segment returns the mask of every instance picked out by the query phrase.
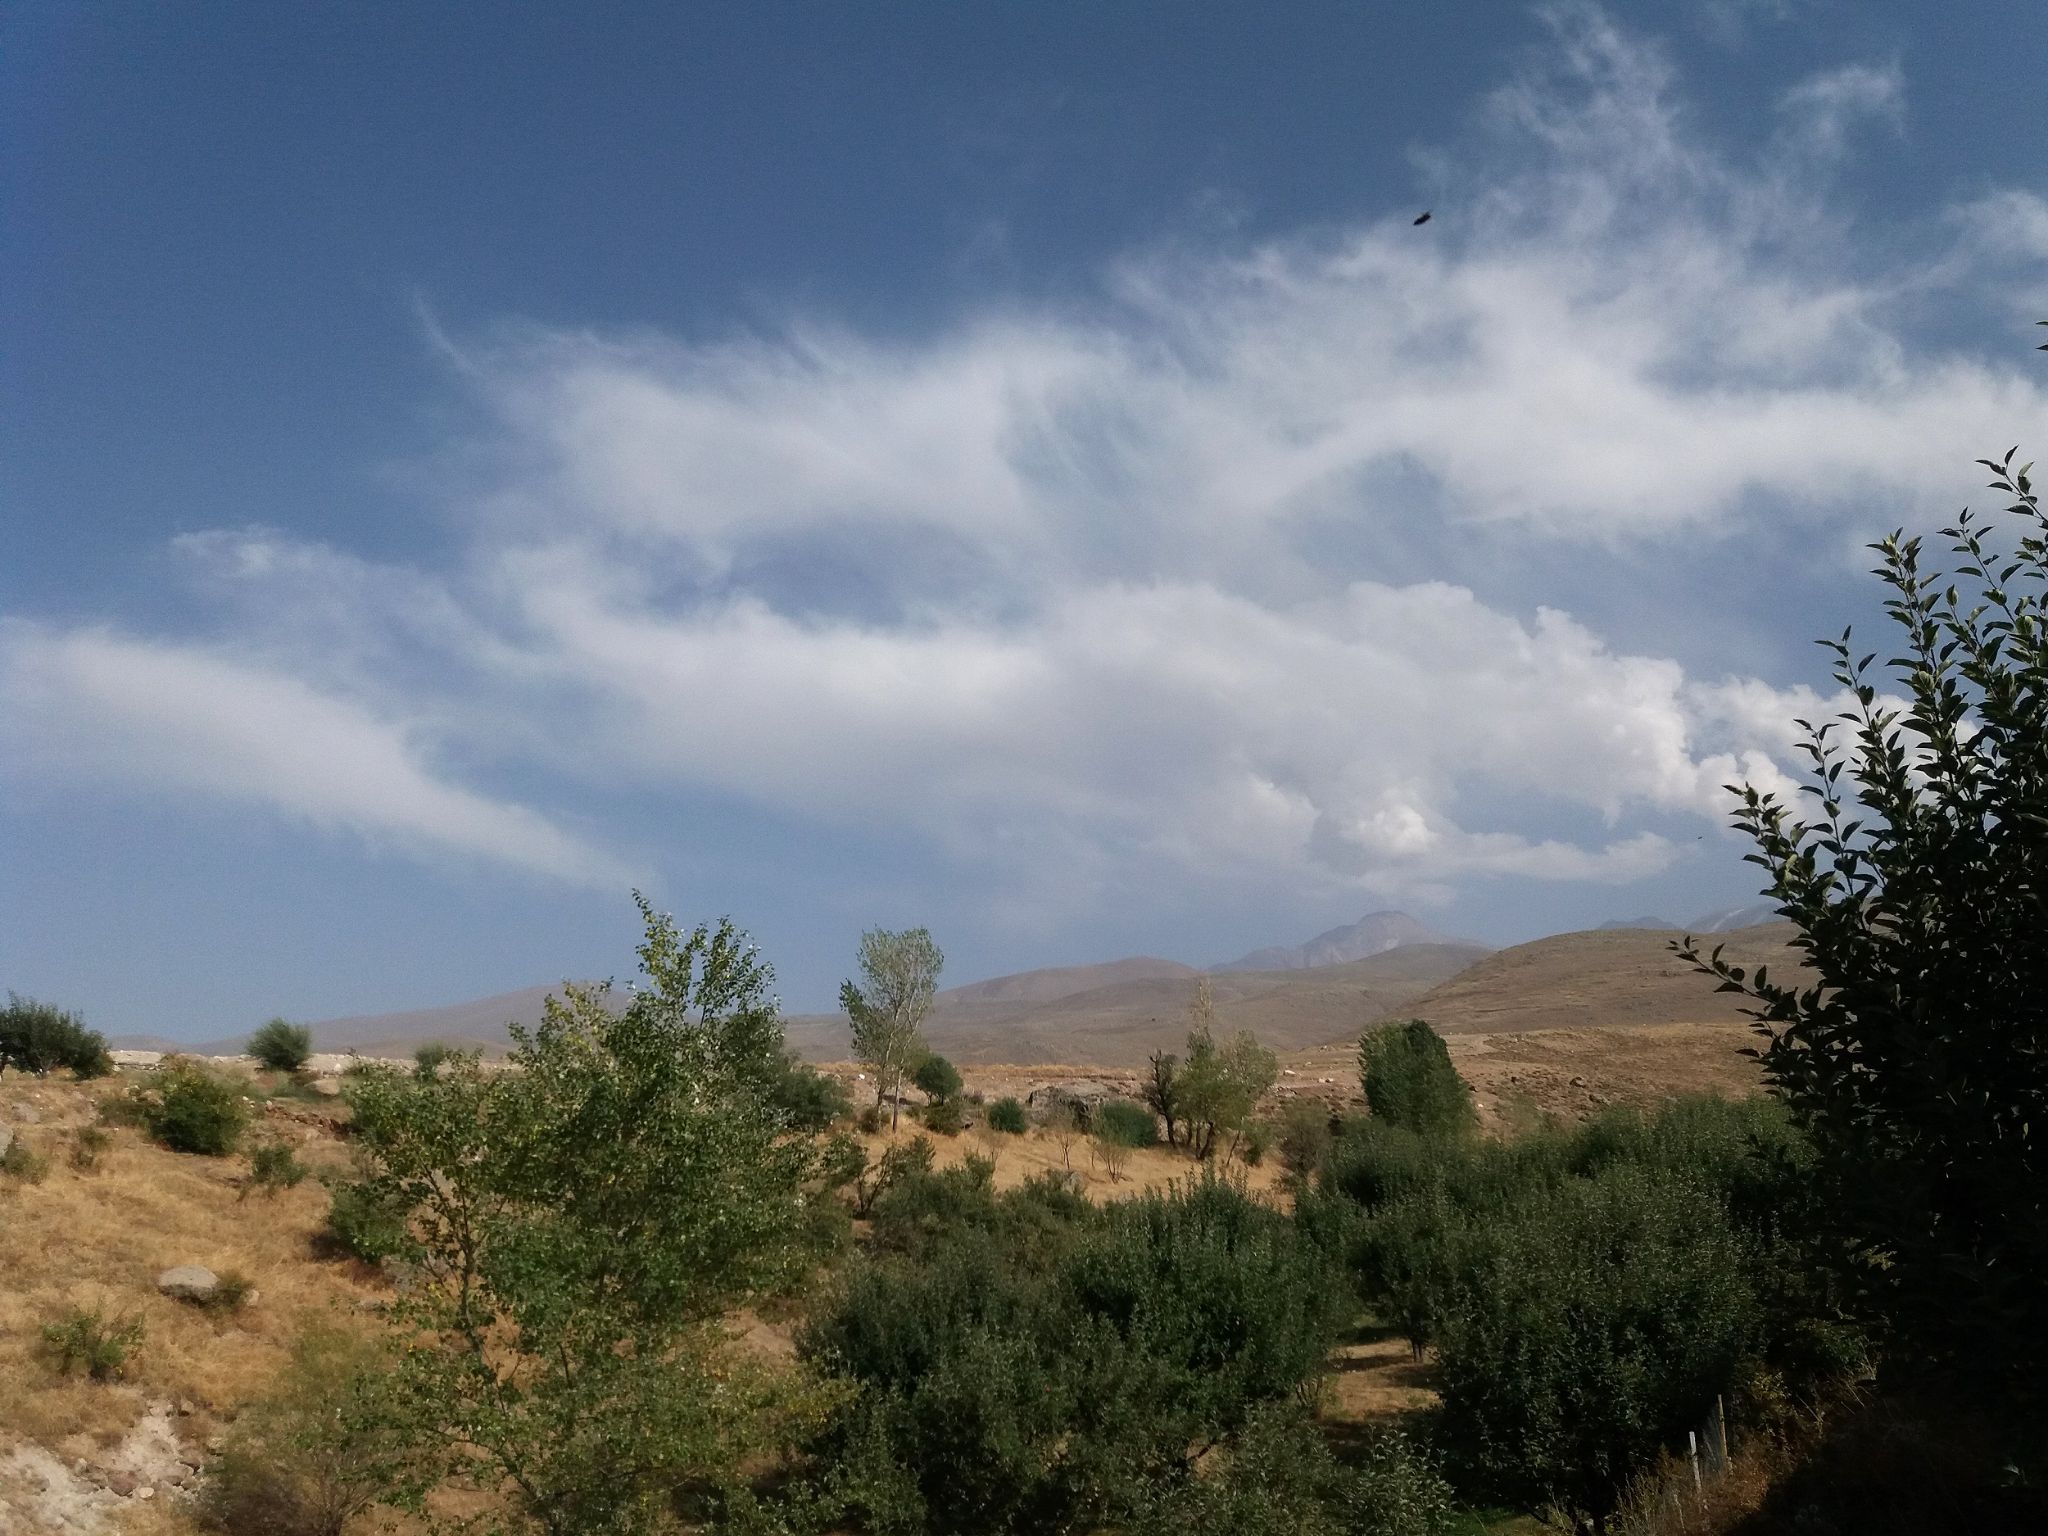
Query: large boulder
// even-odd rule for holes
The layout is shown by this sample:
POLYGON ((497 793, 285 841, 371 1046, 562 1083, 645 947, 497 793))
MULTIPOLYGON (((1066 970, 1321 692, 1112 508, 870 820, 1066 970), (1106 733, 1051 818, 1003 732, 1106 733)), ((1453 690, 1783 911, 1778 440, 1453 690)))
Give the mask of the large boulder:
POLYGON ((203 1304, 212 1299, 220 1283, 217 1275, 203 1266, 195 1264, 183 1264, 164 1271, 158 1276, 157 1287, 161 1293, 181 1301, 203 1304))

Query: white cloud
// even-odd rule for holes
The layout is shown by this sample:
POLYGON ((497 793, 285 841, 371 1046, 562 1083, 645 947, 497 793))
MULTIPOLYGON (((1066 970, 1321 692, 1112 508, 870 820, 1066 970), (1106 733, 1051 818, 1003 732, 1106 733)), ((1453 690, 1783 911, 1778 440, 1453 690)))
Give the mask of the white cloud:
POLYGON ((412 851, 426 849, 519 866, 548 876, 618 888, 632 879, 630 869, 530 810, 452 785, 426 765, 414 730, 317 691, 298 679, 193 647, 128 638, 100 628, 57 633, 19 622, 0 628, 0 695, 10 722, 4 749, 17 767, 69 774, 105 775, 256 803, 322 827, 341 828, 412 851))
MULTIPOLYGON (((1721 818, 1729 779, 1788 789, 1789 719, 1815 696, 1617 648, 1602 637, 1640 598, 1629 559, 1614 560, 1612 589, 1572 616, 1512 568, 1481 594, 1448 557, 1490 537, 1595 562, 1619 552, 1676 561, 1767 516, 1834 547, 1851 527, 1953 504, 1971 458, 2040 419, 2048 396, 2012 368, 1916 344, 1920 302, 1980 270, 1961 242, 1936 266, 1860 238, 1827 196, 1857 120, 1902 121, 1896 69, 1843 67, 1789 90, 1758 162, 1744 165, 1696 138, 1668 59, 1587 9, 1566 9, 1553 48, 1490 100, 1479 140, 1429 160, 1438 217, 1421 230, 1401 216, 1314 238, 1134 254, 1068 307, 988 306, 933 337, 888 340, 813 322, 717 343, 523 329, 449 349, 495 416, 494 441, 453 454, 464 555, 445 571, 390 569, 259 529, 194 536, 181 546, 232 597, 226 637, 207 649, 38 630, 13 638, 14 676, 45 680, 78 750, 413 844, 485 853, 576 878, 619 879, 613 864, 531 811, 454 788, 426 766, 412 720, 432 714, 435 740, 602 787, 711 789, 807 823, 861 824, 913 836, 1019 890, 1135 889, 1161 873, 1394 892, 1438 891, 1478 877, 1627 882, 1670 864, 1672 818, 1721 818), (253 726, 250 699, 291 731, 253 726)), ((2039 203, 2001 193, 1962 220, 1998 230, 2001 259, 2039 258, 2039 203)))

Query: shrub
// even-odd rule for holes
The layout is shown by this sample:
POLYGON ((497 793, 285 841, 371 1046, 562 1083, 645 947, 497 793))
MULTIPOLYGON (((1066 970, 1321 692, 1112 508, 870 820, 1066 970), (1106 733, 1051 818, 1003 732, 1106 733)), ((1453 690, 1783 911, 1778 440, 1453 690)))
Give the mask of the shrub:
POLYGON ((20 1183, 40 1184, 48 1173, 48 1160, 32 1149, 23 1135, 17 1131, 4 1151, 0 1153, 0 1173, 20 1183))
POLYGON ((1005 1096, 988 1106, 986 1112, 986 1121, 992 1130, 1006 1134, 1021 1135, 1027 1130, 1028 1122, 1024 1106, 1017 1098, 1005 1096))
POLYGON ((262 1065, 274 1071, 295 1072, 304 1068, 312 1053, 312 1038, 310 1029, 281 1018, 273 1018, 258 1028, 248 1040, 246 1052, 262 1065))
POLYGON ((246 1126, 247 1110, 238 1086, 221 1076, 191 1062, 177 1061, 160 1070, 154 1083, 139 1093, 144 1118, 152 1137, 171 1150, 199 1155, 228 1156, 235 1151, 246 1126))
POLYGON ((1272 1129, 1265 1121, 1253 1120, 1246 1123, 1239 1135, 1237 1143, 1238 1152, 1248 1166, 1259 1166, 1271 1147, 1273 1139, 1272 1129))
POLYGON ((0 1076, 9 1066, 38 1077, 61 1068, 69 1068, 79 1078, 101 1077, 112 1071, 112 1061, 101 1034, 86 1028, 75 1014, 9 991, 5 1006, 0 1008, 0 1076))
POLYGON ((239 1412, 217 1459, 210 1466, 198 1500, 198 1513, 206 1527, 234 1536, 258 1531, 273 1536, 340 1536, 350 1521, 376 1504, 420 1487, 422 1470, 393 1429, 389 1402, 393 1389, 390 1357, 379 1340, 329 1326, 310 1329, 294 1342, 291 1361, 270 1393, 239 1412))
POLYGON ((423 1079, 432 1080, 444 1065, 460 1053, 453 1047, 443 1042, 429 1041, 418 1046, 414 1052, 415 1075, 423 1079))
POLYGON ((856 1128, 864 1134, 871 1135, 879 1134, 883 1125, 883 1117, 879 1105, 867 1105, 862 1108, 856 1117, 856 1128))
POLYGON ((79 1128, 73 1135, 69 1159, 72 1167, 79 1172, 94 1172, 112 1141, 107 1132, 96 1125, 79 1128))
POLYGON ((1094 1133, 1102 1140, 1127 1148, 1153 1147, 1159 1143, 1158 1121, 1150 1110, 1129 1100, 1110 1099, 1097 1106, 1093 1118, 1094 1133))
POLYGON ((309 1170, 299 1161, 293 1148, 285 1142, 270 1141, 256 1147, 251 1154, 250 1187, 259 1188, 270 1194, 295 1187, 305 1179, 309 1170))
POLYGON ((964 1114, 961 1101, 956 1097, 935 1098, 922 1109, 922 1120, 927 1129, 948 1136, 957 1136, 964 1127, 964 1114))
POLYGON ((1459 1134, 1474 1127, 1478 1123, 1470 1091, 1452 1064, 1443 1039, 1422 1019, 1372 1028, 1361 1039, 1358 1052, 1362 1090, 1373 1118, 1422 1134, 1459 1134))
POLYGON ((773 1077, 770 1095, 770 1102, 783 1113, 793 1128, 811 1132, 823 1131, 851 1113, 850 1097, 838 1080, 815 1070, 792 1053, 785 1053, 773 1077))
POLYGON ((62 1319, 45 1325, 41 1333, 46 1345, 56 1358, 59 1373, 69 1374, 74 1367, 82 1367, 91 1380, 105 1382, 119 1379, 124 1373, 126 1361, 145 1333, 141 1318, 109 1319, 97 1303, 91 1310, 72 1308, 62 1319))
POLYGON ((932 1054, 926 1056, 916 1069, 912 1077, 912 1083, 934 1101, 957 1098, 962 1091, 963 1081, 956 1067, 943 1056, 932 1054))
POLYGON ((405 1256, 411 1249, 409 1204, 369 1179, 348 1180, 332 1184, 325 1233, 325 1247, 375 1265, 389 1258, 405 1256))

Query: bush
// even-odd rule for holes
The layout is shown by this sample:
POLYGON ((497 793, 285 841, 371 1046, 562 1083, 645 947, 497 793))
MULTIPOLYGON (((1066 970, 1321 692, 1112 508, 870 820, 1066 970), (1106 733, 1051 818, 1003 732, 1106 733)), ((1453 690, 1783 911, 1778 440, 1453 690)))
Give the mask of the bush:
POLYGON ((1297 1178, 1307 1178, 1321 1168, 1332 1147, 1331 1116, 1328 1107, 1315 1099, 1297 1099, 1290 1102, 1281 1115, 1278 1136, 1278 1147, 1283 1163, 1297 1178))
POLYGON ((862 1134, 873 1135, 879 1134, 883 1127, 883 1116, 879 1105, 867 1105, 862 1108, 856 1117, 856 1127, 862 1134))
POLYGON ((204 1525, 232 1536, 259 1532, 271 1536, 340 1536, 350 1521, 379 1501, 395 1499, 421 1483, 421 1469, 392 1430, 384 1401, 392 1392, 390 1359, 380 1342, 336 1327, 315 1327, 295 1340, 290 1362, 270 1394, 241 1410, 202 1486, 197 1509, 204 1525))
POLYGON ((442 1067, 460 1054, 455 1048, 443 1042, 429 1041, 418 1046, 414 1052, 415 1076, 428 1080, 434 1079, 442 1067))
POLYGON ((91 1380, 103 1382, 117 1380, 124 1374, 126 1361, 145 1333, 141 1318, 107 1319, 101 1306, 96 1305, 89 1311, 75 1307, 59 1320, 45 1325, 42 1331, 43 1340, 56 1358, 58 1371, 68 1375, 74 1367, 82 1367, 91 1380))
POLYGON ((964 1114, 961 1102, 956 1096, 932 1099, 922 1110, 922 1122, 930 1131, 949 1136, 957 1136, 962 1131, 964 1124, 964 1114))
POLYGON ((259 1145, 251 1154, 250 1186, 261 1189, 270 1194, 295 1187, 305 1179, 309 1170, 297 1159, 294 1149, 288 1144, 278 1140, 259 1145))
POLYGON ((1271 1147, 1273 1139, 1273 1129, 1264 1121, 1254 1120, 1246 1123, 1239 1136, 1237 1144, 1238 1152, 1248 1166, 1259 1166, 1271 1147))
POLYGON ((105 1131, 97 1126, 85 1126, 74 1132, 69 1158, 71 1166, 79 1172, 91 1172, 96 1170, 112 1140, 105 1131))
POLYGON ((206 1156, 229 1156, 236 1150, 247 1123, 247 1109, 238 1085, 194 1063, 179 1060, 160 1070, 154 1083, 137 1094, 150 1135, 170 1150, 206 1156))
POLYGON ((48 1173, 48 1160, 32 1149, 23 1134, 16 1132, 4 1152, 0 1152, 0 1173, 20 1183, 40 1184, 48 1173))
POLYGON ((912 1077, 912 1083, 934 1101, 959 1097, 963 1086, 961 1075, 951 1062, 938 1054, 930 1054, 920 1063, 912 1077))
POLYGON ((1225 1450, 1219 1464, 1196 1479, 1168 1488, 1134 1524, 1133 1536, 1179 1536, 1192 1531, 1227 1532, 1234 1536, 1447 1536, 1458 1527, 1448 1484, 1429 1455, 1399 1431, 1383 1431, 1366 1438, 1355 1466, 1338 1463, 1315 1424, 1291 1405, 1259 1408, 1225 1450))
POLYGON ((304 1068, 312 1053, 312 1038, 310 1029, 281 1018, 273 1018, 255 1031, 247 1042, 246 1053, 268 1069, 281 1072, 295 1072, 304 1068))
POLYGON ((5 1007, 0 1007, 0 1074, 10 1067, 39 1077, 59 1068, 68 1068, 79 1078, 99 1077, 111 1073, 113 1065, 102 1035, 86 1028, 76 1015, 9 991, 5 1007))
POLYGON ((1155 1147, 1159 1142, 1158 1120, 1152 1112, 1144 1106, 1125 1099, 1110 1099, 1097 1106, 1093 1118, 1093 1131, 1100 1139, 1127 1148, 1155 1147))
POLYGON ((883 1202, 908 1216, 923 1240, 915 1252, 858 1266, 799 1338, 800 1353, 816 1367, 862 1388, 818 1444, 824 1484, 842 1492, 845 1519, 871 1530, 1018 1532, 1132 1527, 1161 1489, 1187 1482, 1205 1446, 1236 1434, 1261 1405, 1294 1399, 1321 1370, 1344 1299, 1325 1262, 1281 1216, 1217 1180, 1096 1212, 1058 1178, 997 1197, 976 1169, 912 1179, 883 1202))
POLYGON ((1006 1134, 1019 1135, 1024 1134, 1028 1125, 1026 1110, 1017 1098, 1005 1096, 988 1106, 986 1112, 986 1122, 992 1130, 1006 1134))
POLYGON ((325 1246, 374 1265, 388 1258, 403 1257, 411 1251, 410 1210, 408 1203, 367 1179, 334 1183, 330 1191, 330 1205, 326 1221, 325 1246))
POLYGON ((769 1097, 772 1104, 783 1113, 793 1128, 811 1132, 822 1132, 851 1113, 851 1102, 845 1088, 834 1078, 817 1071, 793 1054, 786 1052, 774 1077, 769 1097))
POLYGON ((1477 1119, 1470 1092, 1452 1064, 1443 1039, 1423 1020, 1417 1019, 1371 1029, 1360 1039, 1359 1052, 1361 1086, 1372 1117, 1421 1134, 1458 1134, 1476 1127, 1477 1119))

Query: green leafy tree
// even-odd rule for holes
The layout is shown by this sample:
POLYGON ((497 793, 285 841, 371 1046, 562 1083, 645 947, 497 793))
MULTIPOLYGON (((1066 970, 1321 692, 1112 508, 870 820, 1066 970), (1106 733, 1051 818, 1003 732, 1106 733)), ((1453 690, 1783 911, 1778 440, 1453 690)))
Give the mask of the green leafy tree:
POLYGON ((900 931, 872 930, 862 935, 857 958, 862 980, 843 982, 839 1000, 851 1023, 855 1055, 876 1077, 877 1104, 890 1102, 892 1134, 898 1123, 900 1093, 906 1074, 927 1055, 920 1029, 933 1004, 944 956, 925 928, 900 931))
POLYGON ((2002 552, 1985 520, 1965 512, 1945 531, 1955 562, 1947 576, 1926 567, 1921 540, 1896 533, 1873 546, 1897 638, 1888 685, 1848 632, 1825 644, 1850 703, 1839 715, 1805 726, 1812 770, 1806 810, 1745 784, 1735 816, 1810 969, 1796 976, 1749 973, 1686 942, 1682 951, 1755 1000, 1767 1080, 1812 1135, 1851 1276, 1898 1332, 1890 1361, 2040 1406, 2048 1357, 2048 891, 2048 519, 2016 450, 1984 463, 2020 529, 2013 548, 2002 552))
POLYGON ((246 1053, 266 1068, 281 1072, 296 1072, 304 1068, 312 1053, 312 1037, 310 1029, 281 1018, 272 1018, 256 1030, 247 1042, 246 1053))
POLYGON ((1476 1127, 1477 1118, 1470 1090, 1456 1071, 1442 1038, 1423 1020, 1415 1019, 1400 1023, 1389 1023, 1364 1032, 1358 1050, 1361 1085, 1370 1113, 1376 1118, 1422 1134, 1459 1134, 1476 1127))
POLYGON ((79 1078, 101 1077, 112 1071, 112 1062, 102 1035, 86 1028, 77 1015, 10 991, 5 1006, 0 1008, 0 1076, 10 1067, 37 1076, 68 1067, 79 1078))
POLYGON ((933 1100, 950 1100, 958 1097, 963 1090, 963 1080, 957 1068, 946 1058, 935 1053, 926 1055, 918 1065, 912 1077, 913 1084, 933 1100))
POLYGON ((730 922, 684 933, 641 901, 645 984, 616 1012, 599 989, 569 988, 532 1033, 516 1028, 510 1071, 487 1074, 473 1058, 454 1057, 432 1078, 371 1069, 350 1085, 359 1143, 372 1162, 364 1193, 411 1212, 410 1285, 392 1311, 416 1343, 402 1354, 395 1381, 410 1442, 447 1478, 509 1487, 527 1527, 560 1536, 669 1530, 679 1489, 728 1479, 791 1391, 725 1357, 715 1318, 739 1300, 788 1274, 800 1251, 813 1157, 808 1140, 791 1136, 772 1099, 784 1048, 767 967, 730 922))
POLYGON ((1184 1124, 1184 1144, 1197 1159, 1208 1159, 1216 1150, 1222 1137, 1236 1137, 1246 1126, 1258 1102, 1278 1078, 1277 1058, 1248 1032, 1241 1032, 1220 1044, 1214 1038, 1208 1005, 1208 984, 1206 977, 1200 984, 1194 1013, 1196 1022, 1187 1039, 1185 1062, 1176 1076, 1177 1101, 1184 1124))

